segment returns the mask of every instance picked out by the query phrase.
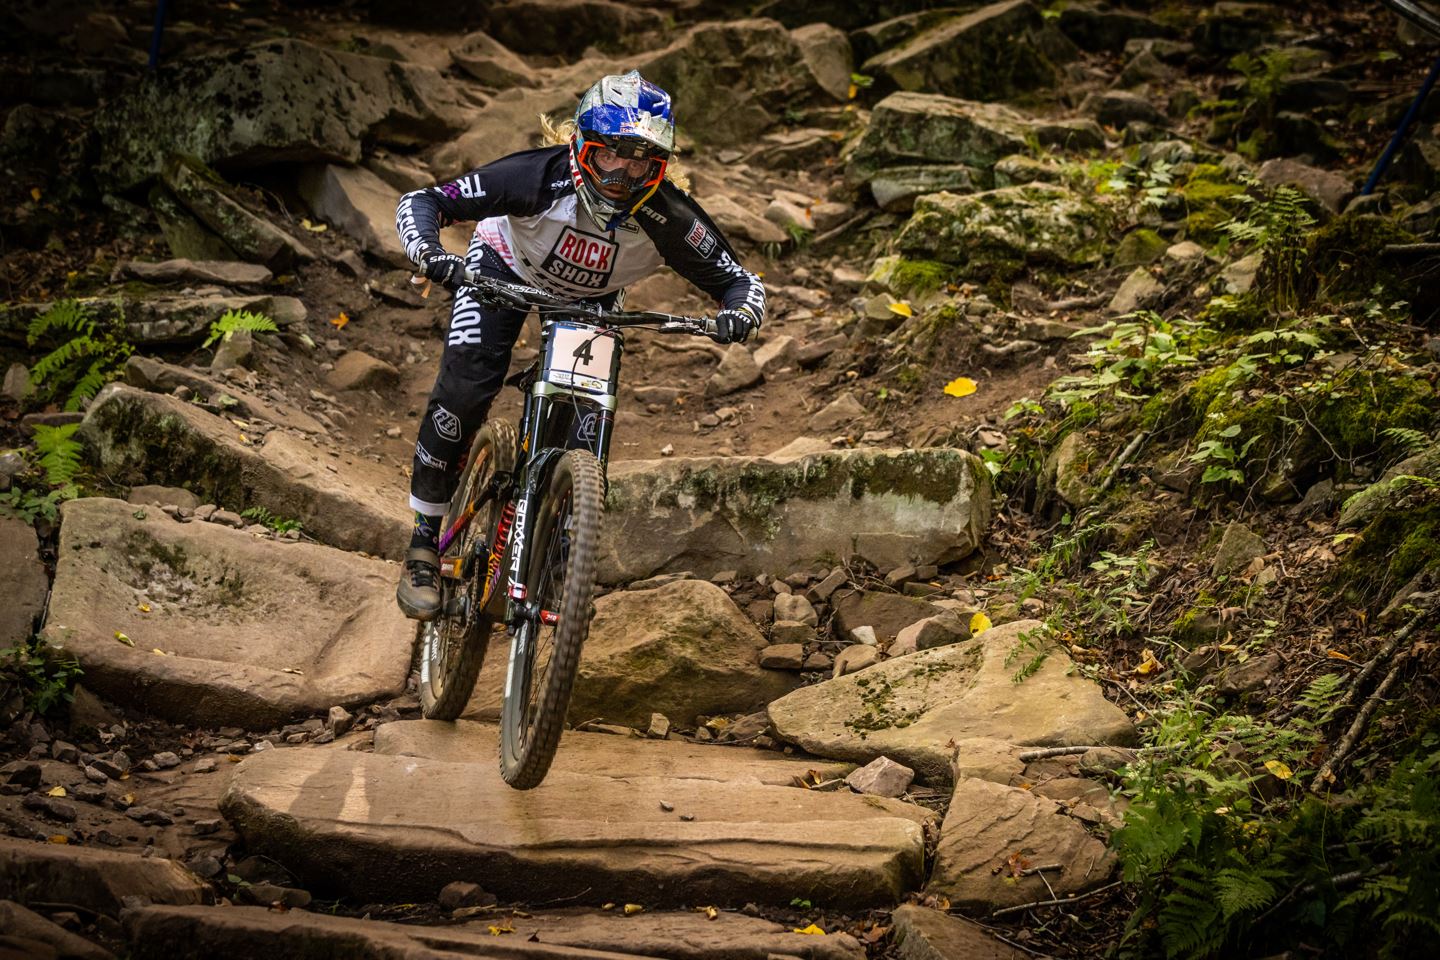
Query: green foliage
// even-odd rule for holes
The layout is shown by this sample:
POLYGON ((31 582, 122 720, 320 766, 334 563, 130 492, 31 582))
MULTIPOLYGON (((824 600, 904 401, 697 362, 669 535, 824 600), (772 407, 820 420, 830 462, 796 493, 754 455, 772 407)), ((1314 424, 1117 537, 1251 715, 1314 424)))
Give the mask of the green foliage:
POLYGON ((272 319, 261 314, 245 310, 232 310, 227 311, 217 320, 211 323, 208 337, 201 348, 207 348, 222 338, 227 342, 237 331, 266 332, 278 332, 278 327, 272 319))
POLYGON ((1052 643, 1049 629, 1045 627, 1027 631, 1019 635, 1015 644, 1007 653, 1004 664, 1007 669, 1019 662, 1019 667, 1011 677, 1012 683, 1019 684, 1038 672, 1048 658, 1052 643))
POLYGON ((57 341, 57 345, 38 360, 30 370, 30 378, 42 400, 65 398, 64 406, 67 411, 79 410, 106 383, 118 376, 133 347, 125 337, 123 318, 117 300, 117 316, 106 321, 97 320, 89 307, 76 300, 61 300, 33 319, 27 331, 27 342, 33 347, 41 340, 57 341))
POLYGON ((303 526, 301 521, 277 516, 264 507, 254 506, 241 512, 241 517, 255 523, 260 524, 280 534, 301 530, 303 526))
POLYGON ((1190 461, 1206 465, 1201 478, 1202 484, 1232 482, 1238 484, 1244 483, 1245 476, 1241 468, 1251 447, 1258 440, 1259 436, 1250 436, 1237 448, 1230 444, 1242 431, 1240 424, 1233 424, 1219 431, 1217 438, 1201 441, 1196 451, 1189 456, 1190 461))
POLYGON ((72 686, 83 672, 75 658, 52 654, 41 639, 37 639, 0 650, 0 690, 16 689, 24 696, 26 708, 44 715, 58 704, 73 699, 72 686))
POLYGON ((1094 372, 1087 375, 1071 375, 1058 378, 1047 390, 1047 397, 1067 407, 1076 401, 1102 397, 1124 399, 1142 399, 1155 390, 1166 371, 1196 362, 1189 350, 1189 344, 1201 330, 1200 324, 1180 318, 1169 320, 1152 311, 1139 311, 1097 327, 1078 332, 1075 336, 1109 333, 1108 339, 1095 342, 1086 353, 1094 372))
POLYGON ((72 437, 80 424, 35 427, 33 462, 42 476, 18 478, 11 490, 0 494, 0 511, 17 517, 28 523, 43 519, 53 523, 58 519, 59 503, 80 496, 76 479, 82 468, 81 459, 82 445, 72 437))
POLYGON ((1238 216, 1222 224, 1222 228, 1232 240, 1253 245, 1262 255, 1262 265, 1256 277, 1257 286, 1276 310, 1292 310, 1298 305, 1298 285, 1305 258, 1307 235, 1316 222, 1308 210, 1309 200, 1295 188, 1282 185, 1271 191, 1255 180, 1247 178, 1244 182, 1248 192, 1237 194, 1233 199, 1245 207, 1244 216, 1238 216))

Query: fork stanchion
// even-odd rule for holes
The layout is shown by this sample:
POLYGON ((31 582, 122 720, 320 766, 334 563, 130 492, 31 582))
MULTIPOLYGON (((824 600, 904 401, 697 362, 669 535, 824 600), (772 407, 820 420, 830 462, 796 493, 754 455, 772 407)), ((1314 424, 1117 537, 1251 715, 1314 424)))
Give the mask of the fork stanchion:
POLYGON ((1377 162, 1361 192, 1362 195, 1370 196, 1393 160, 1428 97, 1440 79, 1440 57, 1437 58, 1416 97, 1412 102, 1382 155, 1377 162))

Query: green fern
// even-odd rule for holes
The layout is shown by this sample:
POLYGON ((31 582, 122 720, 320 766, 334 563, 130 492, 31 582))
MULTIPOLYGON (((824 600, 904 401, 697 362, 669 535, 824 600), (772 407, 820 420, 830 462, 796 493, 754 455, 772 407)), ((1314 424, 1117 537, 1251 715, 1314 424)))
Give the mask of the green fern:
POLYGON ((108 382, 117 376, 134 348, 124 337, 123 315, 117 306, 117 317, 103 323, 97 321, 90 308, 74 299, 57 302, 33 319, 27 330, 27 342, 34 347, 42 338, 59 341, 53 349, 39 359, 30 370, 30 380, 41 392, 42 399, 65 397, 64 407, 68 411, 79 410, 108 382))
POLYGON ((54 427, 41 425, 35 427, 35 443, 39 465, 45 472, 47 483, 53 488, 63 487, 73 483, 81 468, 82 444, 72 437, 80 425, 72 423, 54 427))
POLYGON ((209 335, 201 348, 207 348, 220 339, 227 341, 238 331, 261 332, 278 332, 278 327, 274 320, 264 315, 246 310, 232 310, 223 314, 219 319, 211 324, 209 335))
POLYGON ((1387 439, 1393 441, 1408 454, 1412 454, 1431 445, 1433 441, 1430 436, 1421 431, 1403 427, 1389 427, 1381 430, 1381 435, 1387 439))

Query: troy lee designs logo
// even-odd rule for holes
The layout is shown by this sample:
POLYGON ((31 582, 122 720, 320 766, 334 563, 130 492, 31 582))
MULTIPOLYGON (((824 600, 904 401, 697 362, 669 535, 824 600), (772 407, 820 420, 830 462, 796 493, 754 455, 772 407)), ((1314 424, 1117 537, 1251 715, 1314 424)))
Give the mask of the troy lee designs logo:
POLYGON ((579 232, 567 226, 543 262, 542 270, 547 276, 573 286, 598 290, 606 287, 613 271, 617 245, 613 242, 579 232))

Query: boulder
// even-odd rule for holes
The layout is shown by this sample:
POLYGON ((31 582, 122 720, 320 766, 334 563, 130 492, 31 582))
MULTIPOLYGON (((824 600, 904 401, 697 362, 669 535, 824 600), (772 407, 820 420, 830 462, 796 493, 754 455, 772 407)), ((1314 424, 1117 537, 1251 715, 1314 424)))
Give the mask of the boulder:
POLYGON ((877 206, 886 212, 909 213, 913 208, 916 198, 923 195, 945 191, 953 193, 970 193, 988 179, 984 172, 964 165, 921 164, 912 166, 886 167, 875 171, 868 181, 868 186, 877 206))
POLYGON ((346 751, 269 750, 248 758, 236 768, 219 806, 252 852, 280 862, 308 887, 330 889, 362 899, 429 901, 451 880, 472 878, 503 899, 531 901, 567 896, 581 902, 633 901, 653 905, 785 903, 798 896, 844 909, 893 904, 921 882, 928 811, 899 801, 771 786, 646 777, 615 779, 552 770, 542 788, 518 793, 502 782, 494 760, 465 764, 346 751))
POLYGON ((941 613, 937 607, 925 601, 895 593, 871 590, 840 590, 833 596, 834 626, 845 637, 858 627, 867 626, 874 628, 877 639, 890 640, 912 625, 941 613))
POLYGON ((1027 264, 1072 267, 1097 264, 1104 255, 1108 214, 1092 201, 1061 186, 1034 183, 965 196, 942 193, 917 198, 914 213, 900 233, 897 244, 901 254, 958 264, 964 277, 978 280, 1013 275, 1027 264))
POLYGON ((34 634, 37 619, 44 609, 49 588, 49 579, 38 554, 39 544, 34 528, 18 518, 0 515, 0 583, 5 584, 5 603, 0 606, 0 649, 19 647, 27 643, 34 634))
POLYGON ((146 391, 160 393, 172 393, 182 387, 190 391, 193 401, 203 404, 219 405, 224 396, 226 412, 248 419, 257 419, 311 434, 323 434, 328 431, 319 421, 304 411, 280 402, 273 402, 250 393, 230 383, 225 383, 189 368, 166 363, 155 358, 133 355, 127 359, 123 375, 125 382, 146 391))
POLYGON ((739 236, 759 244, 771 243, 780 244, 787 242, 790 238, 780 227, 759 215, 747 209, 729 197, 722 195, 717 195, 705 199, 706 212, 727 237, 739 236))
POLYGON ((817 82, 795 39, 779 22, 767 19, 743 19, 724 22, 705 22, 691 28, 668 47, 642 57, 634 64, 643 75, 669 92, 682 111, 682 122, 686 133, 701 143, 728 146, 748 142, 776 123, 789 108, 827 95, 817 82))
POLYGON ((300 241, 249 210, 214 172, 194 158, 176 154, 165 162, 162 176, 165 185, 196 219, 210 230, 241 258, 277 269, 287 267, 294 263, 315 260, 315 254, 300 241))
POLYGON ((1114 53, 1123 52, 1131 41, 1174 36, 1174 30, 1141 13, 1114 8, 1107 4, 1084 2, 1068 4, 1060 10, 1058 28, 1081 49, 1091 53, 1103 51, 1114 53))
POLYGON ((402 475, 369 461, 346 455, 336 458, 309 443, 278 430, 271 430, 262 441, 252 442, 228 419, 207 412, 178 398, 147 393, 121 384, 110 384, 97 394, 77 435, 85 445, 87 461, 119 484, 155 483, 186 487, 206 501, 237 512, 257 505, 274 514, 302 521, 306 533, 329 545, 398 559, 406 549, 411 522, 402 475))
POLYGON ((274 39, 247 48, 164 63, 149 82, 135 85, 96 115, 101 145, 97 175, 112 191, 126 191, 158 174, 164 157, 172 151, 192 155, 209 165, 238 169, 283 162, 359 162, 363 144, 418 146, 446 138, 466 127, 466 112, 449 83, 434 68, 319 47, 297 39, 274 39))
POLYGON ((461 176, 478 167, 512 153, 537 146, 540 133, 537 116, 542 113, 558 119, 570 117, 575 108, 578 91, 553 87, 531 88, 513 87, 499 92, 475 113, 465 132, 441 142, 424 155, 430 170, 434 171, 436 180, 442 181, 461 176))
MULTIPOLYGON (((852 764, 808 758, 796 759, 775 751, 730 744, 722 749, 681 740, 654 740, 572 730, 563 732, 552 770, 614 779, 661 778, 791 786, 814 770, 823 779, 843 778, 854 768, 852 764)), ((498 728, 494 724, 462 720, 452 723, 422 720, 386 722, 375 729, 374 752, 382 755, 418 757, 451 763, 486 763, 498 752, 498 728)))
POLYGON ((258 286, 268 283, 273 276, 270 270, 261 265, 235 261, 197 261, 182 258, 156 262, 129 261, 123 265, 122 271, 126 276, 153 283, 193 282, 226 286, 258 286))
POLYGON ((183 905, 207 903, 211 895, 208 887, 181 865, 159 856, 150 857, 73 845, 37 843, 0 835, 0 900, 12 900, 24 904, 64 904, 95 914, 117 917, 128 898, 137 897, 152 903, 183 905))
MULTIPOLYGON (((0 956, 18 959, 22 954, 6 951, 15 949, 15 940, 26 941, 51 948, 48 956, 61 960, 113 960, 115 955, 16 903, 0 899, 0 929, 6 932, 0 936, 0 956)), ((46 956, 37 950, 34 959, 46 956)))
POLYGON ((948 898, 953 907, 986 914, 1003 907, 1082 893, 1107 883, 1116 859, 1101 841, 1091 836, 1082 823, 1066 815, 1058 802, 1019 788, 973 779, 957 783, 941 832, 927 893, 948 898), (1018 875, 1024 868, 1059 863, 1062 869, 1026 876, 1018 875))
POLYGON ((388 390, 398 385, 400 380, 399 370, 391 364, 362 351, 352 350, 344 353, 336 360, 333 368, 326 373, 326 384, 337 391, 369 389, 388 390))
POLYGON ((989 525, 992 492, 989 474, 972 453, 950 449, 890 450, 856 449, 812 454, 776 454, 769 457, 673 459, 613 462, 609 468, 606 521, 599 575, 602 583, 626 582, 666 571, 690 570, 705 578, 727 569, 744 576, 802 570, 820 558, 859 555, 884 568, 907 563, 940 565, 973 553, 989 525))
POLYGON ((915 904, 903 904, 892 913, 896 956, 903 960, 1028 960, 1029 954, 1009 946, 991 935, 981 925, 936 909, 915 904))
POLYGON ((1046 647, 1040 622, 1026 619, 995 627, 963 642, 888 660, 863 672, 804 687, 769 705, 768 715, 778 737, 817 755, 865 763, 884 755, 913 768, 922 782, 949 782, 954 740, 985 737, 1034 746, 1133 743, 1136 735, 1123 711, 1106 700, 1097 684, 1076 674, 1069 656, 1059 647, 1046 647), (1042 650, 1047 653, 1039 668, 1018 686, 1011 677, 1042 650))
MULTIPOLYGON (((206 296, 176 295, 134 297, 123 295, 113 297, 77 298, 90 317, 98 321, 123 320, 126 340, 136 345, 192 344, 208 334, 211 325, 229 310, 246 310, 267 315, 281 328, 305 319, 307 312, 302 302, 294 297, 266 295, 206 296)), ((42 302, 0 305, 0 331, 11 323, 20 331, 37 315, 47 311, 53 304, 42 302)))
POLYGON ((191 214, 167 188, 157 182, 150 191, 148 201, 170 253, 173 258, 202 262, 232 262, 240 260, 238 253, 191 214))
POLYGON ((846 778, 845 783, 853 790, 858 793, 897 798, 906 793, 914 778, 914 771, 883 756, 868 764, 851 772, 846 778))
POLYGON ((729 345, 725 352, 718 367, 707 382, 705 392, 707 396, 724 396, 747 388, 763 381, 763 374, 752 353, 742 343, 729 345))
POLYGON ((1101 125, 1122 129, 1133 123, 1142 123, 1160 127, 1168 126, 1168 117, 1152 103, 1150 98, 1134 92, 1118 90, 1092 92, 1080 105, 1080 112, 1093 116, 1101 125))
POLYGON ((159 512, 140 511, 118 499, 84 498, 64 504, 55 585, 43 634, 51 646, 80 660, 87 686, 113 701, 185 723, 267 729, 296 716, 323 711, 333 704, 355 705, 402 693, 410 662, 412 627, 393 604, 394 569, 387 564, 315 544, 283 544, 211 523, 179 523, 159 512))
POLYGON ((486 23, 486 32, 501 44, 518 53, 562 57, 571 60, 578 59, 592 45, 608 49, 634 44, 635 39, 663 35, 666 20, 658 11, 610 0, 508 0, 495 6, 486 23))
POLYGON ((838 430, 842 430, 865 417, 867 413, 864 407, 851 392, 847 391, 811 416, 807 424, 807 430, 824 435, 829 435, 838 430))
MULTIPOLYGON (((918 10, 913 12, 898 12, 899 4, 887 3, 883 12, 890 14, 888 19, 871 22, 850 31, 849 38, 857 61, 866 61, 882 51, 902 45, 920 32, 955 17, 961 5, 918 10)), ((965 6, 976 7, 984 5, 980 0, 967 0, 965 6)), ((837 20, 827 19, 826 23, 837 23, 837 20)))
POLYGON ((1041 489, 1047 493, 1053 491, 1060 499, 1073 508, 1082 509, 1094 501, 1098 495, 1091 467, 1100 455, 1087 441, 1083 430, 1074 430, 1067 434, 1045 460, 1040 480, 1041 489))
POLYGON ((400 192, 365 167, 348 167, 329 164, 306 167, 299 173, 298 186, 300 194, 315 215, 357 241, 361 250, 394 267, 410 267, 410 261, 401 245, 395 228, 396 208, 400 192))
POLYGON ((1227 525, 1217 547, 1211 573, 1213 577, 1231 576, 1241 573, 1252 561, 1265 555, 1267 551, 1263 538, 1251 530, 1243 523, 1236 521, 1227 525))
POLYGON ((1354 183, 1342 174, 1312 166, 1292 158, 1279 158, 1269 160, 1262 164, 1256 176, 1259 181, 1272 188, 1283 185, 1295 188, 1331 214, 1339 214, 1356 191, 1354 183))
POLYGON ((790 927, 728 911, 710 922, 703 914, 649 911, 635 916, 577 911, 555 913, 532 911, 505 921, 506 929, 514 933, 497 942, 494 915, 471 924, 434 927, 334 916, 322 912, 298 914, 255 906, 224 909, 149 907, 128 913, 124 921, 135 960, 173 960, 175 945, 183 943, 203 957, 343 956, 352 960, 387 960, 404 957, 474 957, 503 956, 512 960, 626 960, 640 956, 668 956, 689 960, 725 955, 742 960, 763 960, 772 955, 794 955, 821 960, 865 960, 864 947, 846 934, 814 939, 816 944, 800 943, 790 927))
POLYGON ((485 31, 478 31, 464 36, 450 53, 456 67, 485 86, 496 87, 535 86, 535 71, 521 57, 485 31))
POLYGON ((786 335, 778 335, 766 339, 755 347, 753 356, 764 377, 772 377, 785 368, 795 365, 798 346, 794 338, 786 335))
POLYGON ((1110 300, 1107 309, 1113 315, 1131 314, 1138 309, 1158 306, 1164 295, 1165 289, 1146 266, 1137 266, 1125 279, 1110 300))
POLYGON ((854 62, 849 39, 843 31, 827 23, 817 22, 792 30, 791 35, 799 49, 802 59, 817 85, 835 100, 844 102, 850 99, 849 91, 854 62))
POLYGON ((767 640, 721 588, 701 580, 682 580, 651 590, 617 592, 598 599, 572 697, 570 715, 573 722, 597 719, 643 727, 652 712, 661 712, 687 725, 698 715, 749 712, 792 690, 797 682, 792 674, 758 667, 758 654, 767 640))
POLYGON ((1061 75, 1056 65, 1075 58, 1075 47, 1044 18, 1039 7, 1030 0, 1003 0, 923 30, 899 46, 876 55, 865 62, 861 72, 875 76, 880 84, 912 91, 920 90, 975 100, 1004 100, 1022 92, 1055 86, 1061 75))

